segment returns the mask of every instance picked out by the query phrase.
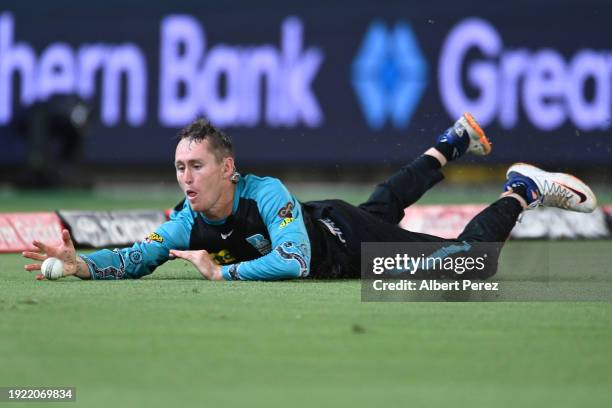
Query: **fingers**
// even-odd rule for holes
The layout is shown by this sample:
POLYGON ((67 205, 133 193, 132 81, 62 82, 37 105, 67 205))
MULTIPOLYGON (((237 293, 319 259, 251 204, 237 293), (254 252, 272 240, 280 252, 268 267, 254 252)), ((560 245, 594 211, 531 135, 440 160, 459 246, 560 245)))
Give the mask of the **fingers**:
POLYGON ((43 254, 35 252, 27 251, 22 252, 22 254, 23 257, 35 260, 42 261, 46 260, 49 257, 45 254, 43 254))
POLYGON ((171 256, 191 261, 194 259, 193 254, 194 251, 188 251, 174 250, 170 250, 169 252, 171 256))
POLYGON ((69 231, 67 229, 63 229, 65 230, 62 230, 62 238, 64 245, 70 247, 74 247, 69 231))
MULTIPOLYGON (((47 259, 47 255, 35 252, 28 251, 24 251, 21 255, 27 258, 40 261, 45 261, 43 260, 47 259)), ((28 264, 24 265, 24 269, 29 272, 37 270, 41 270, 41 268, 42 264, 38 263, 34 263, 36 264, 28 264)))
POLYGON ((51 247, 39 241, 35 240, 32 243, 34 246, 44 253, 48 254, 51 247))
POLYGON ((42 280, 46 279, 43 277, 45 276, 41 274, 37 274, 35 278, 37 280, 42 280))
POLYGON ((170 250, 169 252, 171 256, 187 260, 191 262, 195 261, 201 257, 208 254, 208 252, 204 250, 195 250, 197 251, 189 250, 185 251, 179 250, 170 250))
MULTIPOLYGON (((71 238, 69 231, 65 228, 62 232, 62 239, 63 245, 55 246, 51 246, 37 240, 32 241, 32 245, 48 256, 54 256, 65 247, 70 248, 68 249, 74 250, 74 245, 71 238)), ((35 257, 31 259, 36 259, 35 257)))
POLYGON ((41 264, 37 263, 38 264, 26 264, 24 267, 24 268, 26 271, 30 271, 41 270, 41 264))

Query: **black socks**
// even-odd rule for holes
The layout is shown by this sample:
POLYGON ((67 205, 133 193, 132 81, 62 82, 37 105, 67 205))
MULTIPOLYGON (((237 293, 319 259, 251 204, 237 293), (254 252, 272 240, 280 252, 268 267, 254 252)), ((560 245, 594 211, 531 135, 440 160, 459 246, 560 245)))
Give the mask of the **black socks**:
POLYGON ((456 149, 454 146, 447 142, 439 142, 433 147, 436 149, 450 162, 451 161, 459 156, 457 153, 456 149))

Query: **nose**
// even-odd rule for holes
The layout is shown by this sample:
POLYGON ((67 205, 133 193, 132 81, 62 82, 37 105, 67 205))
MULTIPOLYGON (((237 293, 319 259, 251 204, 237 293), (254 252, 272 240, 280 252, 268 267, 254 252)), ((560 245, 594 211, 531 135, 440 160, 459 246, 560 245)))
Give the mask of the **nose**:
POLYGON ((188 184, 192 184, 193 180, 191 172, 189 168, 187 166, 184 171, 182 177, 184 183, 190 185, 188 184))

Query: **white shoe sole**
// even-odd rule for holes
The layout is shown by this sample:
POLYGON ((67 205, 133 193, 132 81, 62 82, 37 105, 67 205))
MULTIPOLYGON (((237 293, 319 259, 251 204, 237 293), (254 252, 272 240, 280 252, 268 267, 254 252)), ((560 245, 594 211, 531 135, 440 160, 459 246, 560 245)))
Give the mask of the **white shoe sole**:
POLYGON ((572 175, 564 173, 558 173, 548 172, 530 164, 522 163, 516 163, 508 168, 506 175, 508 177, 509 173, 514 172, 521 174, 534 180, 540 190, 544 194, 542 205, 547 206, 552 206, 578 212, 589 213, 593 211, 597 206, 597 200, 595 195, 589 187, 583 181, 572 175), (561 204, 556 203, 547 199, 545 192, 554 185, 557 188, 561 188, 567 193, 568 199, 561 204))

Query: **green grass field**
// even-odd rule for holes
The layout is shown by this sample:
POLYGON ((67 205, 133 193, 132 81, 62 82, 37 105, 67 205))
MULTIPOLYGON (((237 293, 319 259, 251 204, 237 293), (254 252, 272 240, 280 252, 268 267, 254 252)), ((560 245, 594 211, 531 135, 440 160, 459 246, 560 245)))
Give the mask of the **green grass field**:
MULTIPOLYGON (((22 270, 23 259, 17 255, 0 255, 0 386, 77 386, 77 402, 65 406, 105 407, 110 406, 256 406, 321 406, 360 407, 364 406, 541 407, 609 407, 612 399, 612 302, 415 302, 361 303, 359 281, 226 282, 216 283, 200 280, 198 272, 182 261, 168 262, 154 274, 140 281, 92 282, 69 278, 54 282, 34 280, 34 276, 22 270)), ((55 195, 5 196, 0 210, 40 210, 60 205, 64 208, 91 208, 170 207, 167 198, 117 199, 59 193, 55 195)), ((609 252, 610 242, 556 243, 556 251, 584 254, 609 252)), ((610 263, 606 259, 589 264, 588 280, 597 287, 610 287, 610 263)), ((548 278, 562 275, 548 272, 548 278)))

